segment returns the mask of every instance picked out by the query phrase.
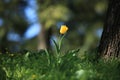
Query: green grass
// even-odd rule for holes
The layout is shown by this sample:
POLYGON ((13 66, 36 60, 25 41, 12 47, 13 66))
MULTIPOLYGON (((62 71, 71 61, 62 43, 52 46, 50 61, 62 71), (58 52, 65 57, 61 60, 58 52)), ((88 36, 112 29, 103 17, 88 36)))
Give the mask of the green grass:
POLYGON ((72 50, 60 54, 65 54, 63 55, 58 55, 51 53, 47 51, 33 52, 29 51, 15 54, 9 54, 11 53, 4 54, 0 54, 0 80, 119 80, 120 78, 120 61, 116 59, 105 61, 101 59, 97 60, 92 53, 87 53, 86 55, 80 56, 78 58, 79 52, 79 50, 72 50), (90 56, 91 55, 93 56, 90 56))

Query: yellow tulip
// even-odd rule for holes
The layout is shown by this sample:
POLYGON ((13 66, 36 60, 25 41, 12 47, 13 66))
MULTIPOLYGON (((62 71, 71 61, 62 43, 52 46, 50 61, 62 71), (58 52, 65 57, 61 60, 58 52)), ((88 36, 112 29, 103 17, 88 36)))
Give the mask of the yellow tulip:
POLYGON ((63 34, 65 34, 67 32, 68 28, 66 25, 62 25, 60 29, 60 33, 63 34))

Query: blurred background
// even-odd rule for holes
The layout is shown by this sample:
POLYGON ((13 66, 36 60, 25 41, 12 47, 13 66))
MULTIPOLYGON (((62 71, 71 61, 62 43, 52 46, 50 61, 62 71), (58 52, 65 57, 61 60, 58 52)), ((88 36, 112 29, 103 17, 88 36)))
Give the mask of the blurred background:
POLYGON ((14 52, 18 52, 24 49, 29 50, 38 50, 47 48, 48 49, 53 50, 54 46, 52 40, 53 39, 57 41, 58 41, 59 34, 59 30, 60 26, 64 24, 68 26, 69 30, 64 40, 62 48, 63 50, 80 48, 81 50, 80 51, 82 52, 94 49, 99 45, 99 41, 101 36, 104 23, 104 20, 108 2, 106 1, 108 0, 0 0, 0 53, 4 53, 7 51, 14 52))

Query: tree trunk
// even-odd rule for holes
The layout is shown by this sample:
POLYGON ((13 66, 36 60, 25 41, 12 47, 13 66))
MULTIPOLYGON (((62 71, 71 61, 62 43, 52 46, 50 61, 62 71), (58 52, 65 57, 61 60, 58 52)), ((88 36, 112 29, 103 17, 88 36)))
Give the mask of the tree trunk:
POLYGON ((100 43, 98 50, 98 51, 102 57, 106 58, 113 57, 120 57, 120 0, 109 0, 109 2, 107 14, 105 22, 103 31, 100 43))
POLYGON ((51 48, 50 44, 50 40, 52 33, 52 28, 46 29, 45 28, 43 25, 41 28, 41 31, 38 37, 38 50, 44 49, 42 50, 49 49, 51 48))
POLYGON ((7 33, 5 33, 5 34, 1 40, 0 45, 0 52, 2 53, 6 53, 7 51, 6 52, 8 44, 6 43, 8 42, 6 36, 7 38, 7 33))
POLYGON ((4 28, 5 32, 4 30, 4 35, 3 36, 0 40, 1 40, 0 43, 0 52, 2 53, 6 53, 8 49, 9 44, 7 43, 9 43, 7 39, 7 37, 9 30, 8 24, 10 23, 6 22, 3 28, 4 28))

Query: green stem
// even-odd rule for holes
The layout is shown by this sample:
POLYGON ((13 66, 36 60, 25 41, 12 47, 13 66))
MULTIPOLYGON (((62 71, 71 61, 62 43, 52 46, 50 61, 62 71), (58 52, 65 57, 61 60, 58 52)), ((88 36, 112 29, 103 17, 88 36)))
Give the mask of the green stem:
POLYGON ((59 51, 60 51, 62 43, 62 41, 65 36, 65 33, 64 35, 60 35, 59 47, 59 51))
POLYGON ((61 49, 62 41, 65 36, 65 33, 64 35, 60 35, 59 38, 58 46, 58 50, 59 50, 57 54, 57 63, 61 63, 59 61, 61 60, 60 55, 61 55, 61 51, 60 53, 61 49))

